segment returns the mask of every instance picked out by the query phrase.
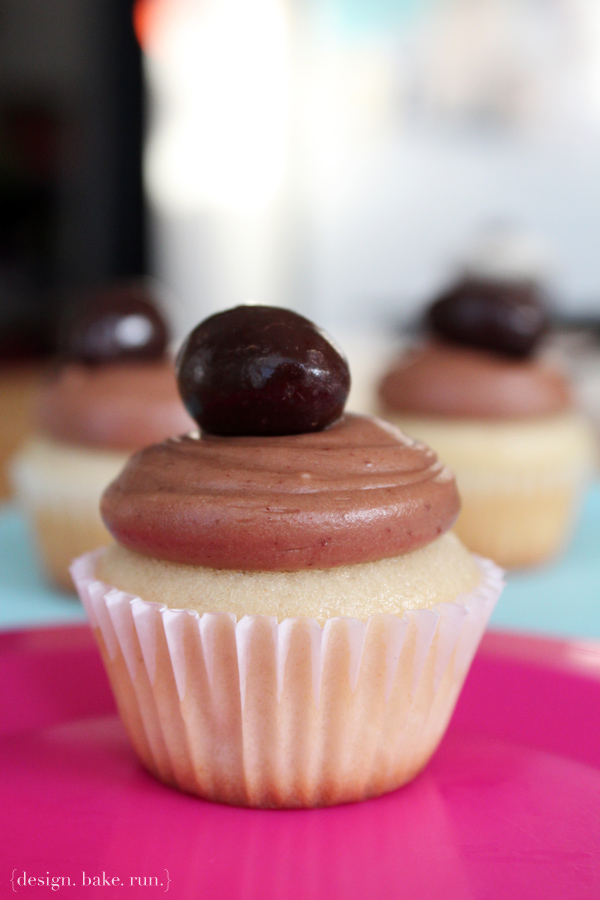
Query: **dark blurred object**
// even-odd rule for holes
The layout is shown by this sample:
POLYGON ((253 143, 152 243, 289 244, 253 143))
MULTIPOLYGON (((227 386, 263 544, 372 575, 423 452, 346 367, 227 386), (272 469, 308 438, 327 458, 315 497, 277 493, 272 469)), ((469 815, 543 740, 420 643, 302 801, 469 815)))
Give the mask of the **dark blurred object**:
POLYGON ((60 134, 60 122, 50 109, 24 101, 7 103, 0 111, 0 359, 37 355, 48 349, 51 330, 48 310, 43 301, 56 278, 56 240, 58 225, 59 199, 58 180, 59 176, 58 153, 60 134))
POLYGON ((533 282, 525 281, 521 282, 467 277, 452 287, 429 308, 427 315, 427 323, 436 335, 459 344, 497 352, 514 357, 524 357, 532 352, 548 327, 548 315, 539 289, 533 282))
POLYGON ((116 284, 99 291, 85 301, 76 305, 65 318, 59 338, 59 350, 62 357, 90 364, 96 364, 160 359, 164 356, 168 341, 167 327, 155 304, 151 293, 141 280, 116 284))
POLYGON ((144 272, 144 215, 141 170, 143 98, 141 56, 132 28, 132 3, 127 0, 52 0, 0 0, 0 360, 24 358, 54 351, 55 325, 67 296, 75 288, 98 284, 112 278, 138 276, 144 272))

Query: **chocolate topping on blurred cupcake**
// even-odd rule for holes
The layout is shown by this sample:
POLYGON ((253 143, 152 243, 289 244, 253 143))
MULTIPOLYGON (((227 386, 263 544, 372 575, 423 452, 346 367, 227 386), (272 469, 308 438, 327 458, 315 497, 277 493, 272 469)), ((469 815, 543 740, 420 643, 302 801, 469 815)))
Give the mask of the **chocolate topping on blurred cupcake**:
POLYGON ((42 434, 55 440, 82 447, 118 451, 131 451, 169 436, 189 431, 194 426, 181 404, 177 389, 173 362, 167 354, 168 329, 149 287, 143 281, 124 281, 99 290, 69 314, 62 326, 59 343, 62 366, 42 387, 38 401, 38 425, 42 434))
POLYGON ((491 351, 515 358, 525 357, 532 354, 548 326, 548 317, 540 289, 531 281, 503 281, 478 277, 466 277, 446 291, 429 309, 426 316, 427 324, 436 336, 456 344, 491 351))
POLYGON ((102 364, 158 360, 164 357, 169 337, 167 327, 155 304, 152 294, 142 281, 130 281, 116 284, 97 292, 83 305, 67 317, 59 337, 61 356, 68 361, 90 364, 102 364))

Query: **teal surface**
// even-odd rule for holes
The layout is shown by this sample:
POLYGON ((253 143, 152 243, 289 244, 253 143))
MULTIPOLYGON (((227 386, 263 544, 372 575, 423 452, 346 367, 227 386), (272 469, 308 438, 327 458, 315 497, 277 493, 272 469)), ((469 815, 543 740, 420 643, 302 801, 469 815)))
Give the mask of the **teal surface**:
MULTIPOLYGON (((600 483, 596 483, 587 495, 571 546, 560 560, 539 569, 509 574, 507 587, 492 618, 492 624, 499 628, 554 635, 600 638, 600 483)), ((22 517, 12 506, 0 506, 0 628, 14 628, 34 625, 83 621, 85 617, 79 602, 72 597, 46 586, 41 577, 22 517)))
POLYGON ((48 587, 43 581, 27 531, 26 525, 22 517, 13 507, 7 504, 0 506, 0 628, 4 629, 45 624, 58 624, 85 621, 85 613, 76 597, 48 587))

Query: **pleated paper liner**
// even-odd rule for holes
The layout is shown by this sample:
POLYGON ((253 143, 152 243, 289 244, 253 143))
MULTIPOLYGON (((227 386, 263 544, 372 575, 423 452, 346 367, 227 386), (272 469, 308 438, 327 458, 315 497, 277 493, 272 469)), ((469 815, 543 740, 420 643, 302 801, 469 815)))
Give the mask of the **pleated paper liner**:
POLYGON ((36 548, 48 579, 68 591, 74 591, 69 569, 72 559, 96 547, 110 543, 111 538, 100 517, 99 504, 103 490, 119 472, 126 460, 126 455, 65 446, 43 439, 32 439, 12 461, 10 475, 18 504, 27 516, 36 548))
POLYGON ((238 620, 231 614, 175 610, 125 593, 95 580, 94 571, 100 548, 73 563, 72 574, 99 645, 125 727, 142 763, 161 780, 207 799, 239 805, 266 807, 309 807, 356 801, 392 790, 409 781, 425 765, 443 735, 481 637, 504 584, 501 570, 488 560, 477 559, 482 578, 478 589, 430 609, 411 610, 401 615, 376 614, 364 622, 354 618, 332 618, 323 626, 310 617, 278 620, 268 616, 243 616, 238 620))

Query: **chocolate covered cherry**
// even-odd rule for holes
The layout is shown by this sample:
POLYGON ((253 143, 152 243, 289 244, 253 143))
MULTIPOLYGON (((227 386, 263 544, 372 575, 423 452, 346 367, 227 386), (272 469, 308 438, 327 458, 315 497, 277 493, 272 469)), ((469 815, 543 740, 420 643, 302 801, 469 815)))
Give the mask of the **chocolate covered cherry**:
POLYGON ((548 319, 538 288, 531 282, 504 282, 499 280, 473 279, 469 278, 458 283, 432 305, 428 313, 428 321, 434 332, 442 337, 455 343, 498 352, 509 356, 520 357, 526 356, 532 352, 548 325, 548 319))
POLYGON ((136 282, 125 282, 99 292, 84 306, 69 316, 61 336, 62 355, 69 359, 91 364, 134 361, 143 361, 159 359, 165 354, 168 338, 167 328, 160 314, 153 303, 150 294, 143 284, 136 282))
POLYGON ((227 436, 269 436, 303 433, 322 430, 342 416, 350 385, 348 364, 325 334, 306 318, 286 309, 258 306, 242 306, 209 317, 193 330, 180 350, 177 367, 179 389, 186 408, 202 429, 211 434, 227 436))

